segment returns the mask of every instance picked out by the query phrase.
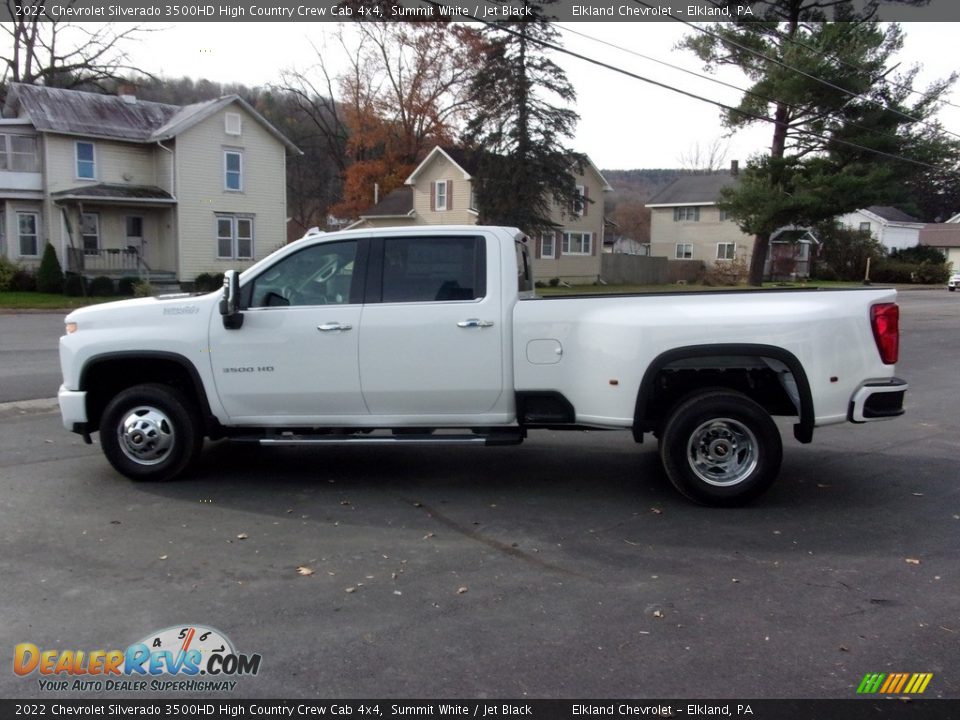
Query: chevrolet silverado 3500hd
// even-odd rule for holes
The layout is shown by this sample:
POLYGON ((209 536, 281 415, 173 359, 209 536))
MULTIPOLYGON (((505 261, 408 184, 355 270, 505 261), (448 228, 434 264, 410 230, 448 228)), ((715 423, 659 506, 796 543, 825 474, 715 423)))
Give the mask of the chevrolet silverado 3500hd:
POLYGON ((538 298, 534 290, 528 239, 517 229, 474 226, 422 226, 310 235, 284 247, 240 274, 227 271, 223 292, 125 300, 70 312, 59 348, 63 379, 58 398, 65 427, 89 439, 97 430, 107 459, 119 473, 138 480, 165 480, 184 472, 200 452, 204 438, 228 438, 268 445, 406 443, 519 444, 532 429, 627 430, 638 443, 647 432, 657 436, 665 472, 681 493, 706 505, 735 505, 754 499, 777 478, 782 454, 781 437, 772 416, 793 416, 795 439, 810 443, 815 427, 845 422, 861 423, 901 415, 907 384, 895 376, 899 337, 896 291, 887 289, 765 291, 538 298))

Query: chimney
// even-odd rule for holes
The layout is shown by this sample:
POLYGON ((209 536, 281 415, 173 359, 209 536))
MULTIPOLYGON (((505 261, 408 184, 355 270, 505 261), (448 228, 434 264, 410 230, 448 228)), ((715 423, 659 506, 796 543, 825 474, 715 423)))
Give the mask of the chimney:
POLYGON ((739 173, 739 160, 731 160, 730 174, 734 177, 737 177, 739 173))
POLYGON ((131 83, 122 82, 117 85, 117 95, 124 103, 131 104, 137 104, 136 90, 136 86, 131 83))

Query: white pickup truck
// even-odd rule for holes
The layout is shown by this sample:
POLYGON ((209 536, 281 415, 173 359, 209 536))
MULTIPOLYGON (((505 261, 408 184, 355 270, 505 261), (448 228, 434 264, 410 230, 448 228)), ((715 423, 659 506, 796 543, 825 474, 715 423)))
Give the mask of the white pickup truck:
POLYGON ((755 291, 540 298, 534 292, 528 239, 517 229, 473 226, 422 226, 310 235, 288 245, 241 273, 227 272, 222 293, 135 299, 88 307, 69 313, 59 347, 63 378, 59 399, 64 426, 87 439, 97 430, 105 456, 118 472, 137 480, 165 480, 184 472, 200 452, 204 438, 241 440, 266 445, 408 443, 518 444, 534 429, 628 431, 638 443, 647 432, 657 436, 665 472, 684 496, 709 505, 734 505, 755 498, 776 479, 783 451, 774 416, 790 416, 797 441, 810 443, 815 427, 850 421, 859 423, 902 415, 906 383, 894 376, 899 338, 897 296, 890 289, 755 291))

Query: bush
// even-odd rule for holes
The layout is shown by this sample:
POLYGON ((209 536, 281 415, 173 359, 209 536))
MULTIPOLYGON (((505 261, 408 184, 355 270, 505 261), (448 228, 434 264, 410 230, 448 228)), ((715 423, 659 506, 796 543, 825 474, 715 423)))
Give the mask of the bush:
POLYGON ((840 276, 833 267, 833 266, 826 262, 820 261, 816 261, 811 272, 811 278, 815 280, 832 281, 840 280, 840 276))
POLYGON ((913 247, 892 251, 889 257, 894 260, 918 264, 924 262, 935 265, 946 263, 947 259, 942 252, 933 247, 922 245, 918 245, 913 247))
POLYGON ((125 297, 130 297, 134 295, 134 291, 135 285, 139 282, 138 278, 128 276, 119 279, 117 285, 117 295, 125 297))
POLYGON ((92 279, 88 286, 88 291, 91 296, 102 297, 112 296, 115 292, 113 280, 106 276, 97 276, 92 279))
POLYGON ((549 280, 549 286, 552 287, 558 287, 560 283, 560 278, 558 277, 554 277, 549 280))
POLYGON ((60 293, 65 291, 65 280, 63 272, 55 251, 51 244, 47 243, 45 248, 36 278, 37 290, 46 293, 60 293))
POLYGON ((222 287, 224 275, 223 273, 210 274, 205 272, 198 275, 195 279, 193 285, 195 292, 212 292, 218 290, 222 287))
POLYGON ((69 297, 78 297, 86 295, 87 282, 85 278, 78 274, 70 272, 66 274, 63 283, 62 292, 69 297))
POLYGON ((14 277, 17 271, 17 267, 8 259, 4 256, 0 256, 0 291, 6 291, 12 289, 11 285, 14 277))
POLYGON ((36 291, 37 287, 36 276, 32 271, 24 268, 18 268, 12 278, 9 289, 14 291, 25 292, 31 292, 36 291))
POLYGON ((871 269, 870 278, 872 282, 892 283, 943 284, 948 280, 950 273, 949 266, 945 263, 934 264, 926 261, 915 263, 886 259, 875 264, 871 269))
POLYGON ((153 287, 148 281, 139 281, 134 284, 133 289, 133 293, 134 297, 149 297, 153 295, 153 287))
POLYGON ((745 281, 748 275, 748 267, 744 258, 737 258, 732 260, 716 262, 705 274, 702 280, 703 284, 709 286, 735 286, 740 284, 745 281))

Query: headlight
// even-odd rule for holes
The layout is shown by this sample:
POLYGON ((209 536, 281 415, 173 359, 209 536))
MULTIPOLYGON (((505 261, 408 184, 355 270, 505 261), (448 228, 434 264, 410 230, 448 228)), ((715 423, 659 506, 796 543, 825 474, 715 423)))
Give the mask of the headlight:
POLYGON ((76 322, 66 322, 65 325, 65 332, 67 335, 75 333, 78 329, 78 326, 76 322))

